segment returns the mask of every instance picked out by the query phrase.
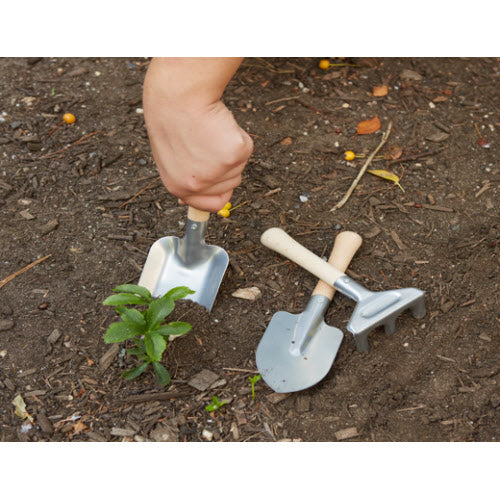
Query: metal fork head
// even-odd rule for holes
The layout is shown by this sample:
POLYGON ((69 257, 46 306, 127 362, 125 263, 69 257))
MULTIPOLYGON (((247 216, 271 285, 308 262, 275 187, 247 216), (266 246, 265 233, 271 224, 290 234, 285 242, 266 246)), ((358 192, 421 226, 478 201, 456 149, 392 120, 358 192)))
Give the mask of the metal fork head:
POLYGON ((363 294, 356 306, 347 326, 347 330, 353 334, 356 346, 359 352, 364 352, 369 349, 368 342, 368 335, 370 331, 379 326, 384 326, 385 331, 388 335, 396 332, 396 318, 405 310, 410 309, 415 318, 421 318, 425 316, 426 311, 423 291, 415 288, 401 289, 363 294))

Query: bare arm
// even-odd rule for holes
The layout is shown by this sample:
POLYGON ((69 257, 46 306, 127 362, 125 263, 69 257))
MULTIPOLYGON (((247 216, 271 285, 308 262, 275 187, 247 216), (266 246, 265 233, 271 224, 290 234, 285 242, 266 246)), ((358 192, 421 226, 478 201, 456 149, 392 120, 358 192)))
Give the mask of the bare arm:
POLYGON ((146 76, 143 99, 145 119, 153 153, 162 181, 168 190, 182 202, 203 210, 216 211, 223 207, 241 181, 241 175, 253 148, 253 142, 246 132, 238 126, 232 114, 220 100, 225 88, 241 63, 242 58, 160 58, 152 60, 146 76))

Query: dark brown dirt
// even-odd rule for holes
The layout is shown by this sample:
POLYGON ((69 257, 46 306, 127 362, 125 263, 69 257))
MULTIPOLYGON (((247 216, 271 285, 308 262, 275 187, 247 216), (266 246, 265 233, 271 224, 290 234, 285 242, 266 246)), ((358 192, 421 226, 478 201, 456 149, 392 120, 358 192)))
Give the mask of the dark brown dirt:
POLYGON ((0 58, 0 280, 40 258, 50 256, 0 288, 0 436, 2 441, 119 441, 123 440, 222 441, 339 441, 496 441, 498 437, 499 375, 498 352, 499 179, 498 156, 499 99, 497 59, 352 59, 349 66, 324 71, 318 68, 319 58, 247 59, 223 97, 241 125, 254 135, 255 150, 240 187, 234 194, 233 205, 243 204, 227 219, 211 215, 208 241, 227 249, 231 261, 211 315, 195 304, 179 303, 173 315, 193 324, 192 332, 170 344, 164 360, 174 379, 168 390, 160 387, 150 372, 130 383, 121 379, 121 371, 135 365, 120 346, 105 345, 102 336, 116 315, 101 303, 117 284, 136 283, 151 243, 166 234, 182 235, 185 212, 158 182, 132 198, 157 178, 141 113, 141 89, 149 59, 89 59, 0 58), (331 372, 317 386, 299 393, 278 396, 260 380, 252 401, 249 378, 256 373, 255 350, 273 314, 280 310, 300 312, 305 306, 317 279, 259 244, 263 230, 278 225, 318 255, 327 255, 339 230, 357 231, 365 239, 348 273, 372 291, 411 286, 426 290, 427 315, 420 321, 406 313, 398 319, 396 334, 389 336, 378 330, 370 335, 370 352, 359 354, 346 327, 354 303, 337 294, 325 320, 346 333, 331 372), (367 174, 343 209, 329 211, 348 189, 364 160, 344 161, 343 152, 371 153, 391 120, 394 128, 382 152, 387 155, 402 147, 400 158, 376 160, 373 166, 400 174, 404 192, 392 183, 367 174), (202 391, 187 383, 205 369, 213 372, 216 383, 202 391), (379 116, 382 130, 368 135, 355 135, 358 122, 379 116), (35 422, 31 427, 14 413, 13 399, 20 394, 35 422), (231 297, 236 288, 258 286, 263 296, 254 302, 231 297), (212 415, 204 408, 214 395, 229 402, 212 415), (65 112, 76 114, 75 124, 57 126, 65 112), (388 85, 388 96, 373 97, 373 86, 388 85))

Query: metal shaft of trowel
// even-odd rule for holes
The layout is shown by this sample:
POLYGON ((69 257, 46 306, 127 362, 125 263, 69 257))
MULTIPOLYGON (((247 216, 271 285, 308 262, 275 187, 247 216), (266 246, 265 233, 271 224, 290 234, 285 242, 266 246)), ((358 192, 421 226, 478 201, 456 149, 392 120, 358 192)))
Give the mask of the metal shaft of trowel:
MULTIPOLYGON (((293 346, 290 351, 292 355, 300 355, 307 349, 307 345, 322 322, 329 305, 333 298, 336 289, 321 279, 317 284, 307 305, 303 313, 301 314, 299 326, 296 330, 296 335, 293 346)), ((349 231, 343 231, 337 235, 332 251, 328 260, 328 264, 336 268, 341 272, 345 272, 355 254, 363 242, 361 236, 356 233, 349 231)))

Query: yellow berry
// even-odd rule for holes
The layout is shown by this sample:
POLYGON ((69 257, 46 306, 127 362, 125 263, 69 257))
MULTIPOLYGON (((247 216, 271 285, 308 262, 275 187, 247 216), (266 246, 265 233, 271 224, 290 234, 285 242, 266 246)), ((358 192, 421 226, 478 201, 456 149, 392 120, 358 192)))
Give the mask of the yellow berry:
POLYGON ((354 152, 350 151, 346 151, 344 155, 345 160, 350 161, 354 160, 356 156, 354 152))
POLYGON ((330 66, 330 62, 326 59, 324 59, 319 62, 319 67, 324 70, 328 69, 330 66))
POLYGON ((63 115, 63 119, 67 124, 71 124, 75 122, 76 121, 76 117, 72 114, 71 113, 67 113, 63 115))
POLYGON ((223 208, 224 209, 230 210, 232 207, 232 206, 231 202, 227 202, 223 208))
POLYGON ((228 216, 229 218, 230 213, 229 209, 225 208, 222 209, 217 212, 217 213, 223 217, 227 218, 228 216))

